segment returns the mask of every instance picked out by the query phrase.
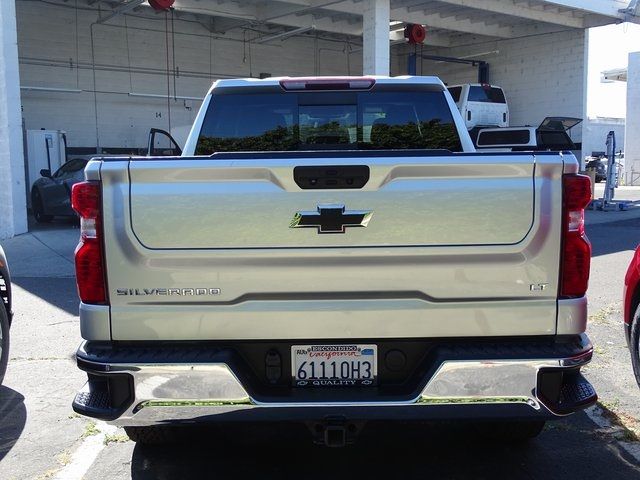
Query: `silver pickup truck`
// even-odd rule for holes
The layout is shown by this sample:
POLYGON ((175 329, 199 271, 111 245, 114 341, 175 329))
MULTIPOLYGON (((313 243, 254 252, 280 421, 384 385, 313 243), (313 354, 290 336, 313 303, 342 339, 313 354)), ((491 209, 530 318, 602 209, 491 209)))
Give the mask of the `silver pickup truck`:
POLYGON ((559 418, 595 402, 596 393, 579 371, 591 358, 593 348, 585 334, 590 245, 584 233, 583 210, 590 198, 589 178, 578 174, 578 161, 568 152, 476 153, 458 110, 442 82, 434 77, 317 78, 217 80, 204 100, 181 157, 100 158, 90 161, 86 169, 86 181, 73 186, 72 203, 81 218, 81 237, 76 256, 82 342, 77 353, 77 364, 89 377, 72 404, 76 412, 123 426, 134 441, 165 441, 178 426, 203 422, 296 421, 307 423, 316 442, 336 447, 352 441, 366 421, 373 419, 473 419, 483 430, 513 439, 537 436, 546 420, 559 418))

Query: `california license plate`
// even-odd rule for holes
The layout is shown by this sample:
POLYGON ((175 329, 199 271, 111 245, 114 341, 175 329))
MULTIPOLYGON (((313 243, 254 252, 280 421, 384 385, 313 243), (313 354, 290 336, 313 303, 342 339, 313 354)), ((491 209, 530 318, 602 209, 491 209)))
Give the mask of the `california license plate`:
POLYGON ((292 377, 293 385, 301 387, 309 386, 313 387, 334 386, 350 387, 355 386, 372 386, 376 384, 377 374, 377 345, 369 345, 353 344, 351 345, 295 345, 291 347, 292 363, 292 377))

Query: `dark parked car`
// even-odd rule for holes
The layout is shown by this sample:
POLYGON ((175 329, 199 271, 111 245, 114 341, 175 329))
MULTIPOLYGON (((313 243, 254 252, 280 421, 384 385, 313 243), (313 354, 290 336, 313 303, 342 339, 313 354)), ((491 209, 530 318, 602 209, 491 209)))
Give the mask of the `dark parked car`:
POLYGON ((586 166, 587 170, 590 169, 595 169, 596 174, 595 175, 595 181, 598 183, 606 180, 606 171, 607 167, 605 161, 606 163, 606 158, 598 157, 593 157, 593 155, 591 160, 587 162, 586 166))
POLYGON ((87 159, 77 158, 67 162, 59 168, 53 175, 47 168, 40 171, 42 177, 34 182, 31 192, 32 211, 37 222, 42 223, 50 222, 54 216, 74 216, 76 215, 72 208, 70 199, 71 189, 74 184, 84 180, 84 176, 83 171, 88 161, 87 159))
POLYGON ((11 286, 9 270, 5 255, 1 246, 0 249, 0 297, 1 301, 0 310, 0 384, 2 383, 8 362, 9 348, 9 329, 12 318, 11 291, 11 286))

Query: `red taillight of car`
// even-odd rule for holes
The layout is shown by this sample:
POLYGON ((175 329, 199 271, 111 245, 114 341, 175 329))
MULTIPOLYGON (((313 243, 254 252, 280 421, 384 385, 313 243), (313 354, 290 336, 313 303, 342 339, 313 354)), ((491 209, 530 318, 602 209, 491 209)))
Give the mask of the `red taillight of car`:
POLYGON ((80 240, 75 252, 75 259, 76 277, 79 297, 83 303, 92 304, 107 304, 104 261, 102 236, 101 199, 100 183, 95 181, 86 181, 73 185, 71 199, 72 207, 80 215, 80 240))
POLYGON ((576 174, 564 174, 563 179, 563 213, 560 296, 564 298, 575 298, 584 296, 587 290, 590 269, 591 245, 585 233, 584 226, 584 209, 588 206, 591 199, 591 182, 588 176, 576 174))

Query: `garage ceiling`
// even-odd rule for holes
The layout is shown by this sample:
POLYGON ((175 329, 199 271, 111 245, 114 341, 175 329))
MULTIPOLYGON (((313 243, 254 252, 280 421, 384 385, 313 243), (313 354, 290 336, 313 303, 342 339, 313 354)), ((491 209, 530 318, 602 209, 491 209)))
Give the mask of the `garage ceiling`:
MULTIPOLYGON (((392 41, 402 41, 402 22, 427 25, 426 45, 453 47, 473 41, 514 38, 567 29, 581 29, 625 21, 639 23, 638 0, 557 0, 553 1, 533 0, 391 0, 391 14, 390 37, 392 41)), ((264 41, 274 41, 292 35, 314 31, 327 35, 360 37, 362 33, 363 0, 282 0, 276 1, 254 0, 176 0, 174 7, 176 15, 187 14, 196 16, 202 24, 213 33, 222 33, 236 28, 251 27, 262 29, 265 33, 264 41)), ((99 3, 112 9, 99 20, 104 22, 128 11, 150 8, 145 0, 86 0, 91 4, 99 3)))

